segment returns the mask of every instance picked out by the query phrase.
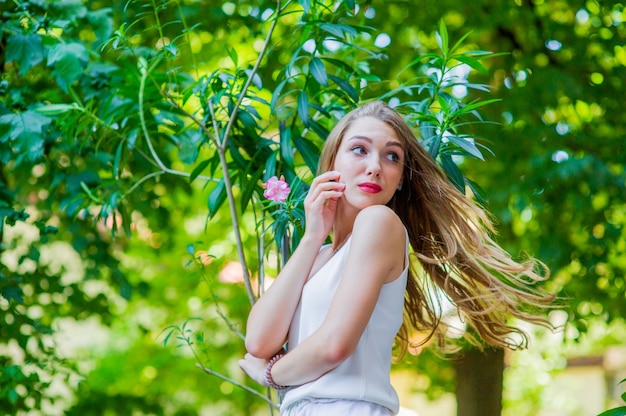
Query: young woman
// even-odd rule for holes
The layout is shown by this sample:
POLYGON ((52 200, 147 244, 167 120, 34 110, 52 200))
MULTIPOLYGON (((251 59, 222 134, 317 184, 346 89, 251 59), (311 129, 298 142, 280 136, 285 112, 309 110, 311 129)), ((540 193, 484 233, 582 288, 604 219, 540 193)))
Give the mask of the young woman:
POLYGON ((458 315, 489 345, 512 348, 527 346, 527 334, 507 323, 511 317, 548 325, 546 319, 527 311, 528 307, 543 307, 553 301, 551 296, 532 288, 534 283, 545 278, 547 270, 534 260, 517 263, 489 237, 494 231, 486 213, 450 183, 441 169, 417 141, 411 129, 397 112, 381 102, 373 102, 350 112, 336 126, 328 137, 320 159, 319 171, 305 200, 306 230, 299 245, 273 284, 253 307, 247 323, 246 346, 248 353, 239 363, 241 368, 260 384, 286 390, 280 407, 282 415, 393 415, 399 411, 398 397, 390 383, 390 367, 394 339, 406 348, 410 331, 428 332, 442 340, 446 328, 442 316, 442 292, 452 302, 458 315), (333 244, 324 245, 325 239, 332 234, 333 244), (288 353, 282 350, 287 339, 288 353), (418 262, 410 262, 409 253, 418 262))

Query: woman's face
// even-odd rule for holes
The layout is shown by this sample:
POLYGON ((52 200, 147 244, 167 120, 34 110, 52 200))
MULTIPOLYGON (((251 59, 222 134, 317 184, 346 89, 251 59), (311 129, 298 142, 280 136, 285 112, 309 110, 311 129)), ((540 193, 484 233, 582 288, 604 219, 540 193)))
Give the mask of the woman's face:
POLYGON ((372 205, 384 205, 390 201, 402 180, 403 169, 405 156, 401 143, 393 129, 387 124, 373 117, 363 117, 354 121, 350 127, 346 130, 336 155, 333 168, 341 174, 339 181, 346 184, 342 201, 359 209, 372 205))

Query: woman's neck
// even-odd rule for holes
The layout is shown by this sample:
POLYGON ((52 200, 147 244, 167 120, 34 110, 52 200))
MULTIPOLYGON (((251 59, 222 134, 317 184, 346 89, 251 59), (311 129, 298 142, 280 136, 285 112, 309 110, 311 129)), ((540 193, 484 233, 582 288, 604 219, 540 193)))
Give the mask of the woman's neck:
POLYGON ((333 242, 332 244, 333 250, 337 250, 345 243, 352 233, 355 219, 359 211, 345 204, 339 203, 337 209, 335 220, 333 227, 333 242))

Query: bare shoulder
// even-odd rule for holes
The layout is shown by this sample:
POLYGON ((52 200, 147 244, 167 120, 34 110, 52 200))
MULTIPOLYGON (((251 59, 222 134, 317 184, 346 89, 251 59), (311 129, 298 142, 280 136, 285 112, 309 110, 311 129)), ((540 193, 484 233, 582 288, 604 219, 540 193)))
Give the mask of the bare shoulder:
POLYGON ((401 220, 393 210, 384 205, 375 205, 363 209, 357 216, 354 225, 354 232, 359 233, 363 232, 372 235, 383 235, 389 237, 395 237, 404 236, 405 231, 401 220))
POLYGON ((367 269, 372 271, 374 276, 382 277, 381 283, 386 283, 398 277, 405 265, 406 239, 406 233, 402 221, 393 210, 382 204, 365 208, 357 216, 353 229, 353 240, 351 250, 361 263, 366 259, 367 269))

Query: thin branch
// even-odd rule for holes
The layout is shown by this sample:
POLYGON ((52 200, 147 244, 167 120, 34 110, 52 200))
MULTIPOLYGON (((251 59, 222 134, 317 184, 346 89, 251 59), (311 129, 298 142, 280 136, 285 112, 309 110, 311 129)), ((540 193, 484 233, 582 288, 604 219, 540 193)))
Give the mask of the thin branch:
POLYGON ((207 127, 196 117, 185 109, 166 91, 162 91, 163 96, 168 99, 170 103, 189 118, 197 125, 200 127, 203 132, 213 144, 217 147, 219 145, 215 137, 211 133, 207 127))
MULTIPOLYGON (((217 144, 218 153, 224 176, 225 187, 230 208, 232 224, 235 232, 237 249, 244 276, 244 282, 251 305, 255 303, 255 298, 253 290, 241 239, 241 234, 230 177, 225 153, 227 142, 237 116, 238 111, 252 82, 254 76, 257 72, 262 60, 266 53, 270 43, 271 37, 276 27, 281 10, 281 1, 277 0, 276 16, 267 34, 263 47, 251 72, 240 94, 220 143, 219 138, 219 131, 212 104, 209 100, 209 107, 214 125, 216 137, 212 137, 208 129, 170 98, 169 101, 201 127, 209 139, 217 144)), ((150 71, 148 67, 142 66, 140 71, 141 73, 139 95, 139 113, 142 131, 152 157, 162 172, 180 176, 191 177, 190 173, 175 170, 167 167, 162 161, 158 155, 151 140, 146 124, 143 99, 146 81, 150 71)), ((212 181, 216 179, 198 175, 198 179, 212 181)), ((164 95, 169 98, 169 93, 164 95)))
POLYGON ((203 270, 202 274, 204 279, 211 294, 214 304, 216 310, 218 314, 222 319, 228 326, 231 331, 237 335, 240 339, 245 341, 245 337, 242 333, 232 321, 223 313, 217 300, 217 297, 213 291, 212 286, 203 270))
POLYGON ((212 102, 209 100, 209 108, 214 125, 216 139, 219 144, 217 148, 224 177, 225 187, 227 194, 233 227, 235 234, 237 250, 243 273, 244 283, 251 305, 256 301, 253 290, 241 238, 241 232, 237 215, 234 196, 232 192, 232 185, 230 177, 225 153, 230 132, 236 119, 238 110, 242 104, 251 83, 269 46, 272 35, 278 22, 278 18, 281 11, 281 1, 277 0, 276 16, 267 34, 263 47, 251 72, 249 73, 248 78, 239 96, 239 98, 230 116, 228 123, 220 142, 217 121, 212 102))
POLYGON ((215 376, 236 386, 243 389, 252 394, 263 400, 271 406, 271 408, 278 410, 279 409, 278 405, 260 393, 255 390, 248 387, 230 378, 214 371, 197 363, 196 366, 201 369, 207 374, 215 376))
POLYGON ((256 225, 255 234, 256 238, 257 256, 259 260, 258 271, 257 293, 260 297, 264 292, 263 288, 265 280, 265 254, 264 231, 264 217, 260 220, 258 219, 257 208, 256 203, 252 203, 252 211, 254 218, 254 222, 256 225), (261 233, 259 233, 259 229, 261 229, 261 233))
POLYGON ((248 89, 252 82, 254 76, 257 72, 263 58, 269 46, 271 37, 276 27, 281 10, 281 0, 278 0, 276 7, 276 16, 267 34, 261 51, 253 68, 249 74, 246 82, 240 94, 237 102, 233 109, 232 113, 222 139, 221 148, 225 149, 233 125, 236 119, 238 111, 246 95, 248 89))
POLYGON ((257 238, 258 240, 259 265, 259 275, 258 292, 260 297, 265 291, 265 247, 266 249, 265 240, 265 233, 263 232, 260 237, 257 238))
MULTIPOLYGON (((223 178, 225 185, 227 196, 236 243, 237 252, 242 268, 244 284, 251 304, 252 306, 255 302, 255 296, 251 284, 251 280, 245 256, 241 235, 241 229, 239 223, 235 200, 233 192, 232 185, 225 153, 225 149, 218 146, 218 153, 223 174, 223 178)), ((216 134, 218 134, 219 130, 212 102, 209 99, 209 109, 211 117, 213 121, 216 134)))
POLYGON ((196 78, 199 78, 199 73, 196 55, 193 51, 192 45, 192 41, 190 35, 190 29, 187 22, 183 9, 182 2, 177 2, 177 6, 179 14, 182 24, 183 28, 183 32, 185 36, 187 41, 187 45, 189 46, 189 50, 195 72, 196 78))
POLYGON ((165 173, 166 172, 161 171, 157 171, 146 175, 139 180, 125 193, 124 192, 124 197, 125 197, 130 194, 139 186, 144 182, 149 179, 153 177, 159 176, 165 173))
MULTIPOLYGON (((162 162, 155 149, 151 140, 147 127, 144 110, 144 94, 146 81, 149 73, 149 68, 142 66, 140 71, 141 73, 139 93, 139 114, 142 131, 152 157, 162 171, 169 174, 185 177, 191 177, 191 173, 184 172, 169 168, 162 162)), ((198 175, 197 179, 208 181, 216 181, 214 178, 198 175)))

